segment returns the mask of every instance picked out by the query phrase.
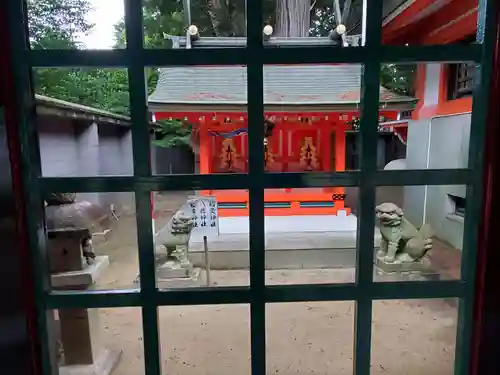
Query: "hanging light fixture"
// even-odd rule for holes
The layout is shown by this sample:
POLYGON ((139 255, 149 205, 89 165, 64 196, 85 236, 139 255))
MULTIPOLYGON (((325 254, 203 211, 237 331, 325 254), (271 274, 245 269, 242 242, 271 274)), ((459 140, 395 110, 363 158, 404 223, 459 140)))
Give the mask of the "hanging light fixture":
POLYGON ((263 34, 264 40, 269 40, 273 33, 273 27, 270 25, 265 25, 263 29, 263 34))
POLYGON ((199 31, 197 26, 193 24, 192 24, 188 27, 187 32, 188 34, 192 41, 193 40, 197 40, 199 37, 199 31))
POLYGON ((344 35, 345 34, 347 29, 345 25, 343 24, 339 24, 330 32, 329 37, 332 41, 333 40, 337 41, 341 39, 342 35, 344 35))
POLYGON ((265 27, 264 25, 263 31, 264 35, 269 36, 271 36, 273 33, 273 27, 270 25, 266 25, 265 27))

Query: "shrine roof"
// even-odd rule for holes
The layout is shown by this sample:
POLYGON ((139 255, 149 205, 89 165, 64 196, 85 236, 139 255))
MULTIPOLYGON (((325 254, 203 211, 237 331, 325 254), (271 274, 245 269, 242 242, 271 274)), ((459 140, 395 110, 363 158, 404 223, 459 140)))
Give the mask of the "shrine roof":
MULTIPOLYGON (((361 74, 361 65, 265 65, 264 70, 264 105, 280 107, 285 106, 329 106, 333 105, 348 106, 358 106, 360 102, 361 74)), ((246 67, 236 66, 197 66, 195 67, 169 67, 160 69, 160 76, 155 90, 149 98, 150 109, 156 111, 169 110, 180 106, 187 107, 192 110, 206 108, 235 106, 239 107, 247 105, 247 74, 246 67)), ((412 109, 416 101, 415 98, 399 95, 380 87, 380 103, 384 106, 402 105, 403 109, 412 109)))

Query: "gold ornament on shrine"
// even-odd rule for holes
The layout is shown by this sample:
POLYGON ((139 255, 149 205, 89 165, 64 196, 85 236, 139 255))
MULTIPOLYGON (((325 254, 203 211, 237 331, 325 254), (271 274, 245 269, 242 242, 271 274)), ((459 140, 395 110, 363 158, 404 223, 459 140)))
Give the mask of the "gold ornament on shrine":
POLYGON ((300 158, 300 164, 304 169, 309 170, 313 170, 318 169, 319 165, 318 163, 317 152, 316 148, 313 143, 312 137, 305 137, 303 146, 301 147, 300 158))
POLYGON ((228 138, 222 141, 222 146, 221 153, 219 157, 221 161, 221 169, 226 169, 231 172, 233 169, 238 167, 238 161, 237 152, 233 140, 228 138))

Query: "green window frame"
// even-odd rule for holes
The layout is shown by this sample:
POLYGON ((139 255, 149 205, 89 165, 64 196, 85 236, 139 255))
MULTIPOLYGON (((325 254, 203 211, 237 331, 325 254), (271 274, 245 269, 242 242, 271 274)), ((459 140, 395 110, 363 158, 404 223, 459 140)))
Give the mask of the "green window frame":
MULTIPOLYGON (((386 46, 381 43, 382 0, 369 0, 367 9, 366 46, 351 48, 335 48, 322 46, 265 49, 262 36, 262 3, 257 0, 247 1, 247 46, 237 50, 220 48, 206 49, 147 50, 143 46, 141 0, 125 0, 127 48, 123 50, 101 51, 30 50, 26 28, 27 21, 25 0, 8 0, 14 77, 17 87, 15 93, 21 141, 23 177, 27 202, 30 251, 35 267, 34 271, 38 328, 42 342, 47 344, 50 330, 49 310, 66 308, 141 307, 142 315, 146 375, 161 374, 158 340, 158 306, 247 303, 251 307, 251 367, 253 375, 266 373, 265 304, 273 302, 325 301, 356 301, 354 371, 356 375, 370 374, 372 301, 382 299, 441 298, 455 297, 459 299, 459 316, 457 334, 455 374, 467 375, 470 363, 476 251, 482 203, 482 170, 484 155, 483 149, 494 43, 494 0, 479 0, 477 43, 469 45, 424 46, 386 46), (247 65, 248 80, 248 104, 249 138, 249 174, 152 176, 149 157, 150 140, 146 124, 147 120, 145 66, 198 65, 247 65), (303 63, 363 63, 361 122, 360 130, 361 148, 360 170, 336 173, 298 173, 276 174, 264 172, 263 130, 263 64, 298 64, 303 63), (33 123, 35 110, 30 78, 32 67, 62 67, 67 66, 106 67, 128 67, 132 123, 134 175, 128 177, 42 178, 38 145, 33 123), (477 85, 474 94, 468 169, 457 170, 378 171, 376 167, 380 65, 385 62, 440 62, 455 63, 470 60, 478 65, 477 85), (169 290, 157 290, 155 280, 153 238, 151 224, 150 191, 229 189, 250 189, 250 286, 169 290), (48 192, 135 192, 136 202, 141 288, 115 291, 51 292, 47 263, 42 196, 48 192), (319 187, 325 186, 359 186, 360 206, 358 221, 356 279, 354 284, 297 285, 269 286, 265 285, 264 188, 319 187), (375 190, 377 186, 427 185, 462 184, 467 186, 465 231, 460 280, 453 281, 373 282, 373 253, 375 190)), ((42 344, 43 374, 57 373, 51 362, 51 347, 42 344)))

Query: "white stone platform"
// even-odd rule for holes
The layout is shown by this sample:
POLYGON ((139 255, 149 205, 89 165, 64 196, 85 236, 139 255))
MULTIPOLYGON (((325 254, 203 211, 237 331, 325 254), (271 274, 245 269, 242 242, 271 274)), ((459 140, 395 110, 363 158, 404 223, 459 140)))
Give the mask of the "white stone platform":
MULTIPOLYGON (((357 220, 355 215, 345 215, 342 211, 337 215, 270 216, 265 217, 266 268, 270 269, 289 268, 308 268, 351 267, 355 265, 357 220)), ((247 268, 249 263, 249 217, 225 217, 219 219, 219 236, 208 237, 208 245, 212 268, 217 269, 230 269, 247 268)), ((193 231, 189 246, 190 258, 195 265, 202 267, 204 263, 203 242, 202 237, 193 231)), ((380 236, 379 232, 374 227, 375 235, 375 242, 374 247, 378 247, 380 236)))
MULTIPOLYGON (((346 215, 344 211, 339 211, 339 215, 311 215, 289 216, 269 216, 265 217, 265 233, 280 233, 295 232, 299 233, 306 232, 356 232, 357 224, 357 218, 353 215, 346 215)), ((219 219, 219 231, 221 235, 226 234, 249 234, 249 217, 223 217, 219 219)), ((195 231, 192 236, 196 236, 195 231)))

